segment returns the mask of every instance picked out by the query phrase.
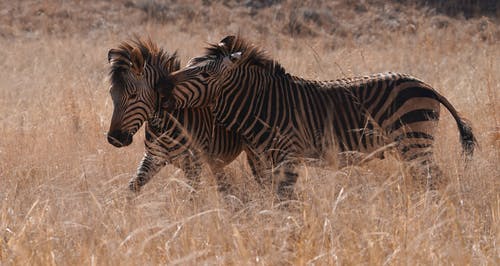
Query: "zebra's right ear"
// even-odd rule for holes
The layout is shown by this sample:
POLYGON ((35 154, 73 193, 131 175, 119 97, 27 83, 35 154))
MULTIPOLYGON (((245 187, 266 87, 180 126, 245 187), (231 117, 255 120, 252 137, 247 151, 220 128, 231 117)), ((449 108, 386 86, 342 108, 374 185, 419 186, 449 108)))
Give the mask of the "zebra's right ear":
POLYGON ((233 44, 233 43, 236 38, 235 36, 231 35, 225 37, 219 42, 218 46, 221 46, 226 48, 230 48, 233 44))

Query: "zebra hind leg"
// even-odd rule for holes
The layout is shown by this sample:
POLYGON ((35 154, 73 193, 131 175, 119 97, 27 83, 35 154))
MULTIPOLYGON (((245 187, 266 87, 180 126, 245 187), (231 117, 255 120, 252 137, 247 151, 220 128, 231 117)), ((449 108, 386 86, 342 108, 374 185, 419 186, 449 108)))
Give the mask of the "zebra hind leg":
POLYGON ((437 190, 443 187, 448 183, 440 168, 437 164, 434 159, 430 160, 421 160, 413 162, 410 162, 410 172, 414 179, 420 187, 433 191, 433 190, 437 190))
POLYGON ((275 175, 280 176, 280 181, 277 182, 277 189, 278 199, 281 201, 287 200, 291 200, 295 199, 294 192, 294 186, 298 178, 298 174, 296 171, 296 164, 289 162, 283 164, 275 169, 275 175))
POLYGON ((436 161, 434 157, 433 148, 433 142, 428 140, 425 142, 401 142, 398 149, 403 159, 409 167, 410 173, 418 185, 418 186, 427 190, 436 190, 444 186, 447 182, 447 181, 436 161))

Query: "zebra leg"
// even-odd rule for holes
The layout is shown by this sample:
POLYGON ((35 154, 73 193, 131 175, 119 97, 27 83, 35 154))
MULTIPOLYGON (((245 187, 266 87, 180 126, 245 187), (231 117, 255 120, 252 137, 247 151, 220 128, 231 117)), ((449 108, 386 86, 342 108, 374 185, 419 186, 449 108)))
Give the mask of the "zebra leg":
POLYGON ((217 183, 219 193, 220 192, 228 193, 232 188, 231 184, 228 181, 228 175, 221 169, 219 169, 214 172, 214 173, 217 183))
POLYGON ((398 146, 398 151, 403 159, 409 167, 410 172, 413 178, 419 185, 421 187, 431 190, 437 190, 442 184, 447 183, 441 171, 435 160, 433 152, 433 139, 429 138, 409 138, 401 140, 398 146))
POLYGON ((440 168, 435 161, 436 160, 432 160, 431 162, 422 165, 423 169, 425 170, 427 174, 426 187, 428 190, 437 190, 445 186, 448 182, 448 181, 444 175, 440 168))
POLYGON ((200 181, 200 176, 202 169, 202 163, 198 156, 196 155, 190 155, 192 156, 187 156, 183 158, 182 165, 181 167, 184 172, 187 179, 188 179, 188 183, 193 189, 195 191, 198 189, 200 181))
POLYGON ((266 164, 264 160, 261 156, 256 155, 253 151, 246 150, 245 151, 247 155, 247 161, 248 163, 255 180, 262 187, 263 187, 267 185, 271 185, 272 176, 271 167, 266 166, 266 164))
POLYGON ((277 191, 278 197, 280 201, 293 199, 294 186, 296 182, 298 177, 298 173, 296 171, 296 164, 291 162, 286 162, 281 165, 275 170, 276 174, 282 179, 277 183, 277 191))
POLYGON ((222 167, 215 167, 212 171, 215 177, 216 177, 217 187, 219 192, 227 193, 231 193, 233 188, 229 180, 230 179, 228 175, 223 169, 222 167))
POLYGON ((436 190, 443 186, 443 185, 447 183, 442 172, 437 164, 433 158, 421 158, 421 159, 409 162, 410 164, 410 171, 414 179, 418 182, 419 186, 428 190, 436 190))
POLYGON ((152 156, 151 154, 146 152, 143 158, 140 163, 136 173, 129 182, 129 189, 134 192, 139 192, 142 186, 143 186, 155 175, 159 172, 164 165, 165 165, 166 161, 157 157, 152 156))
POLYGON ((344 151, 338 154, 338 169, 341 169, 348 166, 354 166, 360 164, 360 162, 364 159, 363 155, 359 152, 355 151, 344 151))
POLYGON ((401 157, 408 165, 414 180, 422 187, 433 190, 437 189, 439 183, 446 182, 436 162, 434 155, 434 151, 435 135, 438 125, 440 110, 440 102, 427 97, 410 96, 413 98, 409 99, 392 114, 393 118, 389 118, 385 121, 381 122, 386 132, 390 132, 389 138, 394 142, 401 157))
POLYGON ((231 185, 229 181, 228 180, 228 176, 225 172, 223 168, 228 163, 224 163, 222 160, 216 159, 214 160, 210 160, 208 161, 212 174, 215 176, 217 184, 218 190, 219 192, 223 192, 228 193, 231 189, 231 185))

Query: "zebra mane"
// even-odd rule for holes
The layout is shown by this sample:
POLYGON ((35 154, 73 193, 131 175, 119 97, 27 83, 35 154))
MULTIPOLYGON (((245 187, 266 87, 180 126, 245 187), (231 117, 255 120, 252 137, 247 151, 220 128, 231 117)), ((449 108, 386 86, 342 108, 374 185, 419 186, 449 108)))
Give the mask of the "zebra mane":
POLYGON ((172 72, 180 69, 180 60, 178 59, 177 52, 170 54, 157 46, 150 38, 146 39, 136 37, 120 43, 117 49, 111 49, 108 54, 108 60, 111 64, 110 75, 112 79, 112 82, 116 80, 117 74, 123 71, 131 70, 134 68, 142 68, 144 65, 136 65, 140 62, 145 62, 150 65, 156 67, 166 75, 172 72))
POLYGON ((199 58, 200 61, 228 56, 235 53, 241 52, 240 64, 257 65, 273 73, 282 74, 286 73, 285 69, 276 61, 270 58, 264 50, 252 44, 240 36, 227 36, 222 39, 220 43, 216 44, 211 44, 205 48, 205 55, 199 58))

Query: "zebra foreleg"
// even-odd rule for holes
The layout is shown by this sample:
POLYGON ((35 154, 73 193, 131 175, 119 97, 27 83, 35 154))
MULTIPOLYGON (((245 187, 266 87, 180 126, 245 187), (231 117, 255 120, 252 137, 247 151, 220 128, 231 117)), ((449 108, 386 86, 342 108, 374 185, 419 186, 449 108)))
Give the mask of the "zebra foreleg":
POLYGON ((229 179, 227 174, 222 170, 224 169, 218 169, 214 174, 216 178, 218 191, 220 192, 229 193, 232 189, 232 187, 229 181, 227 180, 229 179))
POLYGON ((208 161, 210 168, 211 171, 213 175, 216 179, 218 191, 221 192, 227 193, 231 191, 231 184, 230 184, 228 176, 224 170, 225 163, 221 160, 215 159, 217 160, 210 160, 208 161))
POLYGON ((155 157, 148 153, 146 153, 140 163, 136 173, 129 182, 129 189, 134 192, 139 192, 142 186, 143 186, 155 175, 159 172, 166 162, 166 160, 155 157))

